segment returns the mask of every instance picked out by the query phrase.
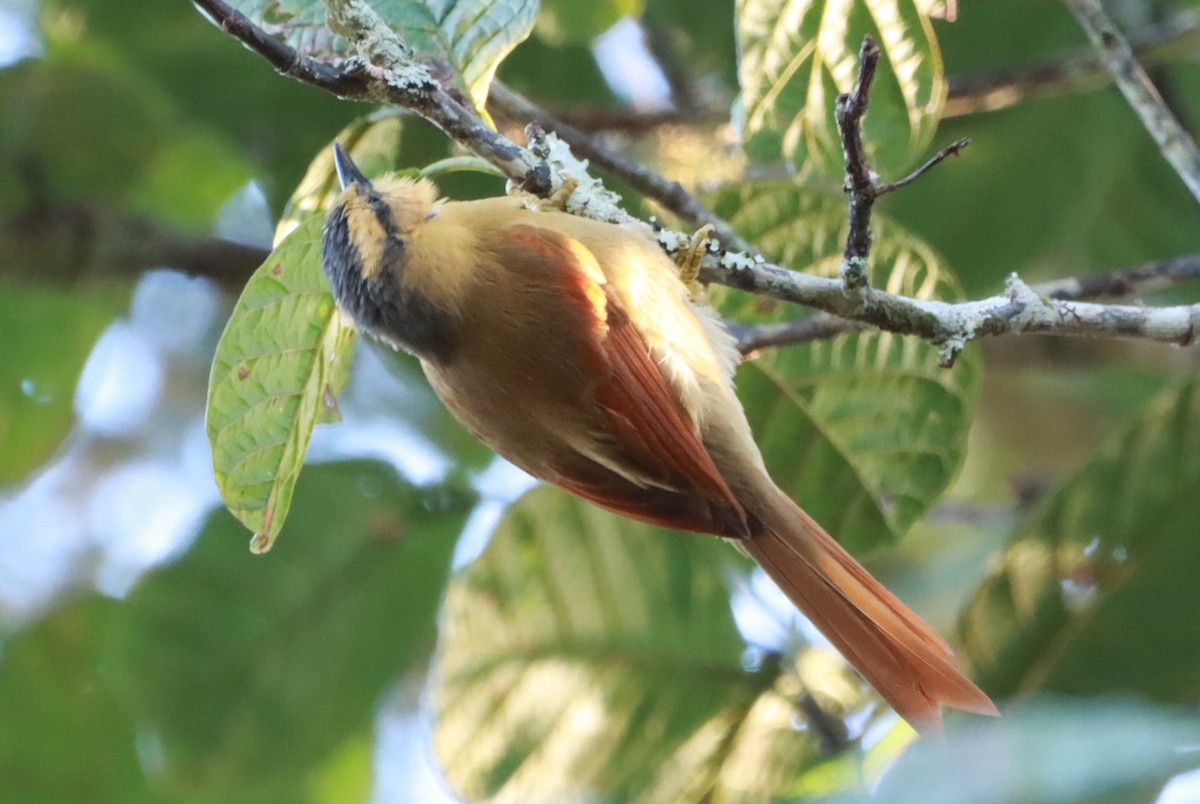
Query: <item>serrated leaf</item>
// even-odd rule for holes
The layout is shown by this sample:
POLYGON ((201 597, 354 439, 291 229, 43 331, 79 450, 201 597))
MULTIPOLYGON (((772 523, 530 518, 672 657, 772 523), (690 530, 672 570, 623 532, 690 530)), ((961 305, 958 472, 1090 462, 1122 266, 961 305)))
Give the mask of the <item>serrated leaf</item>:
MULTIPOLYGON (((551 488, 534 490, 511 509, 484 554, 449 584, 437 664, 435 752, 452 786, 467 800, 757 801, 780 795, 822 759, 813 733, 794 728, 804 717, 778 689, 782 661, 770 660, 754 671, 742 668, 743 645, 733 621, 726 578, 737 569, 737 554, 715 539, 663 531, 616 517, 551 488)), ((848 707, 862 704, 862 688, 854 681, 844 685, 848 707)), ((834 685, 845 682, 841 663, 819 677, 834 685)))
MULTIPOLYGON (((419 54, 446 62, 451 66, 479 109, 483 109, 491 81, 497 66, 514 46, 526 38, 532 29, 538 10, 538 0, 373 0, 371 6, 404 41, 419 54)), ((325 26, 326 8, 322 0, 240 0, 232 4, 252 19, 281 34, 285 41, 307 54, 322 57, 350 55, 348 43, 340 37, 333 36, 325 26)))
POLYGON ((843 159, 834 116, 836 95, 851 91, 857 79, 860 45, 867 34, 877 39, 883 53, 863 131, 876 170, 890 173, 903 169, 928 142, 940 116, 946 90, 940 53, 930 22, 914 0, 738 0, 736 16, 744 141, 747 154, 755 161, 787 160, 801 175, 813 172, 842 175, 843 159))
POLYGON ((1043 503, 1018 528, 997 567, 976 592, 961 618, 962 640, 982 686, 997 697, 1041 689, 1080 694, 1131 693, 1166 701, 1194 701, 1200 693, 1200 604, 1195 591, 1200 570, 1200 542, 1195 535, 1200 516, 1200 394, 1194 381, 1181 389, 1159 397, 1129 431, 1105 445, 1088 464, 1043 503))
MULTIPOLYGON (((857 551, 896 541, 938 498, 956 476, 963 460, 980 378, 979 356, 969 349, 952 371, 939 367, 938 349, 917 338, 884 332, 870 332, 770 350, 745 363, 737 376, 739 393, 773 478, 845 545, 857 551)), ((744 236, 787 266, 809 273, 837 276, 847 233, 845 200, 786 183, 748 185, 721 192, 714 205, 744 236)), ((957 282, 929 245, 877 216, 871 262, 873 286, 919 299, 955 299, 961 295, 957 282)), ((796 306, 727 291, 714 292, 718 308, 730 320, 748 323, 787 321, 804 314, 796 306)))
POLYGON ((249 280, 218 344, 210 377, 207 422, 215 476, 226 506, 255 536, 251 547, 258 553, 269 549, 282 527, 314 427, 325 415, 347 375, 339 367, 351 361, 357 333, 338 310, 322 271, 320 254, 324 217, 314 213, 281 243, 249 280))
POLYGON ((356 462, 312 467, 301 482, 288 547, 259 560, 246 555, 235 538, 240 526, 224 512, 216 512, 193 547, 180 561, 144 577, 125 603, 125 622, 114 640, 108 665, 142 732, 154 735, 158 772, 172 788, 204 793, 196 801, 265 800, 255 792, 301 781, 349 740, 369 730, 387 688, 427 657, 433 646, 437 613, 456 539, 475 500, 464 494, 440 487, 417 490, 398 480, 394 470, 378 464, 356 462))

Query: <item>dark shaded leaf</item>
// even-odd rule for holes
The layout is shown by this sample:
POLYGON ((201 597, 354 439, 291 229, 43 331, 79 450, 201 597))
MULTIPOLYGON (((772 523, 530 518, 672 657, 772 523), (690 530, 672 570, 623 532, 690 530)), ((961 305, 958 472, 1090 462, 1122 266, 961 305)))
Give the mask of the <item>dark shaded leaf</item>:
POLYGON ((276 785, 306 773, 352 736, 367 730, 386 688, 425 657, 433 645, 436 613, 456 539, 472 503, 468 497, 438 488, 416 490, 398 482, 392 471, 374 464, 352 463, 312 467, 299 485, 289 544, 262 559, 246 555, 239 525, 224 512, 216 513, 192 550, 176 564, 148 576, 127 599, 127 625, 119 634, 113 658, 121 688, 144 728, 153 732, 161 745, 160 773, 169 785, 218 795, 276 785))
POLYGON ((1200 571, 1200 546, 1195 527, 1200 513, 1200 396, 1194 382, 1158 398, 1135 427, 1112 441, 1021 524, 995 570, 974 595, 961 620, 962 639, 983 688, 999 698, 1034 689, 1093 695, 1112 693, 1137 694, 1165 701, 1194 701, 1200 694, 1200 609, 1195 590, 1200 571))
POLYGON ((91 597, 63 607, 5 643, 0 669, 0 799, 35 804, 80 801, 121 803, 153 800, 143 778, 137 754, 135 720, 111 693, 97 672, 102 649, 118 617, 119 603, 91 597))

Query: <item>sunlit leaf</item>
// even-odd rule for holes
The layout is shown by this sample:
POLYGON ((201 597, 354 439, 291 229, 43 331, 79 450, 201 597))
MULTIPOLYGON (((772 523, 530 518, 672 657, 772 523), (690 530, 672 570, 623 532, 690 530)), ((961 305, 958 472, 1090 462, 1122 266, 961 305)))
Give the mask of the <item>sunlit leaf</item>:
POLYGON ((69 294, 62 290, 5 284, 0 285, 0 386, 0 486, 17 481, 49 459, 74 422, 73 401, 76 382, 87 358, 104 327, 117 312, 117 305, 100 304, 97 298, 69 294))
MULTIPOLYGON (((446 62, 453 68, 477 105, 482 109, 495 68, 512 48, 528 36, 535 21, 538 5, 537 0, 373 0, 371 6, 405 43, 422 55, 446 62)), ((232 4, 256 21, 283 35, 284 39, 304 52, 315 56, 351 55, 346 40, 332 35, 326 27, 326 7, 322 0, 238 0, 232 4)))
MULTIPOLYGON (((796 730, 805 717, 788 696, 800 694, 800 683, 773 655, 749 670, 742 663, 744 647, 732 620, 727 579, 738 571, 737 554, 715 539, 662 531, 615 517, 551 488, 534 491, 511 509, 484 555, 452 581, 445 606, 437 667, 435 751, 451 785, 466 799, 526 800, 721 801, 762 800, 779 795, 823 761, 812 729, 796 730)), ((812 671, 804 680, 847 709, 863 704, 862 689, 831 656, 806 653, 812 671)))
POLYGON ((216 513, 190 552, 181 561, 144 579, 127 601, 127 622, 112 656, 115 677, 144 729, 156 737, 159 772, 173 787, 202 790, 215 797, 296 778, 335 758, 330 752, 349 750, 346 741, 368 730, 385 690, 432 650, 436 613, 455 543, 473 501, 464 494, 439 488, 417 490, 400 483, 390 469, 374 464, 349 463, 312 467, 301 482, 287 548, 258 559, 247 555, 236 537, 240 527, 223 512, 216 513))
POLYGON ((1141 422, 1099 450, 1095 457, 1022 523, 995 570, 974 595, 962 618, 963 641, 982 686, 995 696, 1040 689, 1082 694, 1134 693, 1166 701, 1194 701, 1200 694, 1200 605, 1196 593, 1196 579, 1200 573, 1200 543, 1195 526, 1200 516, 1200 395, 1194 382, 1163 396, 1148 408, 1141 422))
POLYGON ((341 389, 333 384, 346 376, 337 365, 350 363, 357 334, 335 305, 321 266, 322 216, 313 214, 285 239, 249 280, 218 344, 210 379, 207 424, 216 479, 227 507, 255 536, 251 547, 257 552, 268 550, 283 526, 314 427, 327 415, 341 389))
MULTIPOLYGON (((859 550, 896 540, 931 506, 954 479, 962 463, 979 383, 980 365, 974 350, 968 350, 951 371, 940 367, 937 349, 918 338, 883 332, 871 332, 766 351, 742 366, 737 377, 739 392, 774 479, 846 546, 859 550)), ((715 199, 717 211, 729 217, 743 235, 792 269, 829 276, 838 274, 847 229, 844 200, 785 183, 744 186, 724 191, 715 199)), ((871 269, 874 287, 917 298, 955 299, 961 294, 955 279, 931 247, 894 225, 877 219, 871 269)), ((715 293, 720 311, 733 322, 756 323, 792 320, 804 312, 795 306, 725 291, 715 293)))
POLYGON ((67 605, 5 643, 0 669, 0 800, 34 804, 79 801, 120 804, 152 800, 143 778, 137 750, 135 720, 102 682, 98 671, 102 650, 120 610, 117 603, 93 597, 67 605))
POLYGON ((1156 791, 1173 774, 1196 766, 1195 745, 1200 736, 1200 717, 1130 702, 1090 703, 1042 698, 1005 712, 1002 719, 969 718, 951 723, 944 740, 923 740, 908 749, 869 794, 832 800, 838 804, 885 802, 889 804, 1008 804, 1012 802, 1117 802, 1154 801, 1156 791))
POLYGON ((941 59, 931 23, 913 0, 739 0, 736 13, 744 139, 747 154, 756 161, 788 160, 801 174, 813 171, 841 175, 843 155, 833 114, 837 94, 851 91, 857 78, 859 48, 866 34, 876 38, 883 53, 864 130, 876 169, 888 172, 903 169, 928 142, 940 115, 945 93, 941 59))

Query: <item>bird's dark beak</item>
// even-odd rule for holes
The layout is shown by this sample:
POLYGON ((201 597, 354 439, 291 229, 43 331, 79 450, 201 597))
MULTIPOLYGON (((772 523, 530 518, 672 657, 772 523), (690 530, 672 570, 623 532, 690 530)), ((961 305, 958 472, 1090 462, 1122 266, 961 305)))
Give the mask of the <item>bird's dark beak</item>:
POLYGON ((335 141, 334 146, 334 162, 341 189, 345 190, 352 184, 359 184, 365 187, 370 187, 370 182, 353 161, 349 155, 339 143, 335 141))

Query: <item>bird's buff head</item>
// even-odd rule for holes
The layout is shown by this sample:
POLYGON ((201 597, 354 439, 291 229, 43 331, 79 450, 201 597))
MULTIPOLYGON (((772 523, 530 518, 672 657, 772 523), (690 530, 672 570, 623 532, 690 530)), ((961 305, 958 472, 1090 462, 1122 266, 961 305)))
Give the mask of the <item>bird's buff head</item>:
POLYGON ((326 221, 323 243, 323 266, 338 304, 352 317, 359 329, 424 358, 436 359, 452 347, 445 312, 407 281, 405 268, 411 256, 412 241, 423 224, 437 214, 439 204, 436 187, 429 181, 390 177, 371 182, 338 143, 334 144, 334 160, 342 193, 333 206, 326 221))

